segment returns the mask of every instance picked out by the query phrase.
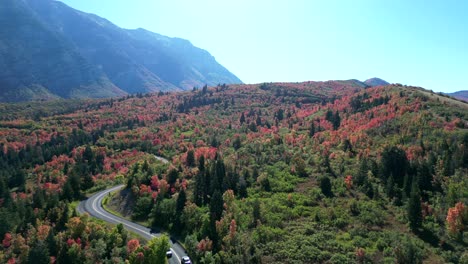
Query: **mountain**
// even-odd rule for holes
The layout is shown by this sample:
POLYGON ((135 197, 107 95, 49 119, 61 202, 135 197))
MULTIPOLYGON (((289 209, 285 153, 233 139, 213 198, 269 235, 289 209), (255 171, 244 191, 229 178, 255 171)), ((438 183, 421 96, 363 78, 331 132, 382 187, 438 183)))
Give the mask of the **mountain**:
POLYGON ((376 78, 371 78, 363 82, 367 85, 372 86, 370 87, 378 86, 389 85, 389 83, 384 80, 374 77, 376 78))
POLYGON ((458 99, 463 100, 468 102, 468 91, 466 90, 462 91, 458 91, 453 93, 449 93, 447 94, 458 99))
POLYGON ((82 12, 69 7, 61 2, 48 0, 3 0, 0 4, 0 21, 2 25, 0 32, 0 101, 19 101, 40 99, 61 98, 109 97, 128 94, 191 89, 193 86, 214 85, 221 83, 242 83, 239 79, 222 66, 206 51, 193 46, 189 41, 177 38, 170 38, 142 29, 123 29, 98 16, 82 12))

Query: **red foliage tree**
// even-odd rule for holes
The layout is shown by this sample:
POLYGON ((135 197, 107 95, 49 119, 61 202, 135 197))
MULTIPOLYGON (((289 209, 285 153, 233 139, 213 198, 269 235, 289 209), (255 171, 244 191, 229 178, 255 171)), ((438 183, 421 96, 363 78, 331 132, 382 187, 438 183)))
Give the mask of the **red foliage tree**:
POLYGON ((458 202, 455 206, 456 207, 449 208, 448 211, 446 219, 447 225, 448 230, 451 235, 456 235, 463 231, 465 229, 466 225, 466 221, 468 217, 468 211, 465 206, 462 202, 458 202))
POLYGON ((135 239, 132 239, 128 241, 127 246, 127 250, 128 254, 131 254, 132 253, 139 248, 140 245, 139 240, 135 239))
POLYGON ((353 180, 351 175, 347 175, 345 178, 345 183, 348 190, 350 190, 352 188, 353 184, 353 180))
POLYGON ((12 235, 10 233, 6 233, 2 242, 2 246, 5 248, 7 248, 11 246, 12 235))

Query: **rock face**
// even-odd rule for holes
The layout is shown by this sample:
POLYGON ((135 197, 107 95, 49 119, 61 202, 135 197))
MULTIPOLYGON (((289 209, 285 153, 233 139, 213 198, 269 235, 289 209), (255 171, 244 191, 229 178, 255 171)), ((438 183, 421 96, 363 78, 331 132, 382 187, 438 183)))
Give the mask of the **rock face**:
POLYGON ((371 78, 363 82, 367 85, 372 87, 377 86, 389 85, 390 84, 386 81, 379 78, 371 78))
POLYGON ((73 9, 58 1, 46 0, 1 0, 0 5, 0 65, 0 101, 19 101, 58 98, 76 98, 120 96, 129 93, 141 93, 190 89, 195 86, 237 83, 242 83, 239 79, 222 66, 206 51, 195 47, 187 40, 167 37, 141 29, 131 30, 123 29, 100 17, 73 9))

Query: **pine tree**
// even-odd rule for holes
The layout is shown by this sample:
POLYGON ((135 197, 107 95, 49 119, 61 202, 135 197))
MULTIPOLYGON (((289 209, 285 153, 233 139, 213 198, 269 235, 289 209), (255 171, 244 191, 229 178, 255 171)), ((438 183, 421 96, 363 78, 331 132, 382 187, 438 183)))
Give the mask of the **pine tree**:
POLYGON ((312 120, 309 130, 309 137, 313 137, 315 135, 316 131, 314 122, 312 120))
POLYGON ((205 158, 202 154, 199 159, 198 166, 198 168, 200 172, 204 172, 205 170, 205 158))
POLYGON ((57 231, 61 231, 65 230, 67 224, 69 219, 69 209, 68 204, 65 204, 63 208, 62 214, 60 218, 59 222, 58 222, 56 227, 57 231))
POLYGON ((181 190, 177 198, 176 205, 176 209, 174 227, 175 232, 180 233, 183 229, 183 221, 181 221, 182 214, 187 200, 186 194, 184 190, 181 190))
POLYGON ((413 182, 409 201, 407 211, 408 209, 408 218, 410 227, 412 231, 416 231, 421 227, 422 223, 422 214, 421 201, 420 191, 416 180, 413 180, 413 182))
POLYGON ((48 237, 47 235, 46 241, 50 255, 53 256, 57 256, 59 248, 58 247, 57 242, 55 238, 55 233, 53 229, 52 228, 49 232, 48 237))
POLYGON ((195 166, 195 159, 194 152, 193 150, 189 150, 187 153, 187 157, 186 162, 187 160, 187 165, 188 167, 192 167, 195 166))
POLYGON ((63 199, 69 202, 73 201, 74 193, 74 192, 68 179, 63 186, 62 195, 62 199, 63 199))
POLYGON ((235 137, 235 138, 232 144, 234 149, 237 150, 241 147, 241 141, 239 136, 235 137))
POLYGON ((239 188, 238 186, 239 191, 238 196, 239 194, 239 198, 246 198, 248 196, 247 189, 247 183, 243 175, 239 180, 239 188))
POLYGON ((322 191, 323 194, 328 197, 332 197, 333 195, 332 191, 332 187, 331 182, 329 177, 328 177, 325 176, 320 179, 320 187, 322 191))
POLYGON ((84 160, 89 162, 93 159, 94 155, 90 146, 88 145, 87 145, 84 152, 83 153, 83 158, 84 160))
POLYGON ((170 185, 172 185, 176 182, 179 177, 179 174, 177 170, 173 169, 171 169, 168 174, 167 176, 167 180, 170 185))
POLYGON ((246 121, 244 113, 242 113, 240 119, 241 120, 239 120, 241 125, 246 121))
POLYGON ((221 194, 218 189, 216 190, 213 195, 210 202, 210 224, 209 231, 210 237, 213 242, 215 252, 219 250, 219 239, 218 234, 216 228, 216 221, 220 220, 222 216, 223 208, 223 200, 221 194))
POLYGON ((81 185, 81 181, 79 177, 75 174, 71 174, 67 180, 68 183, 69 181, 72 191, 73 189, 73 198, 76 199, 80 199, 81 197, 81 193, 80 189, 81 185))
POLYGON ((205 173, 201 171, 199 171, 195 176, 195 182, 193 194, 193 202, 199 207, 203 205, 204 199, 204 191, 205 189, 204 184, 204 180, 203 178, 205 173))
POLYGON ((340 127, 341 123, 341 118, 338 111, 336 111, 332 119, 333 129, 336 130, 340 127))
POLYGON ((47 247, 43 241, 37 241, 31 249, 29 253, 28 259, 27 263, 36 264, 49 264, 50 262, 49 252, 47 247))
POLYGON ((261 219, 261 214, 260 201, 256 198, 253 202, 252 211, 254 223, 255 227, 257 225, 257 221, 261 219))

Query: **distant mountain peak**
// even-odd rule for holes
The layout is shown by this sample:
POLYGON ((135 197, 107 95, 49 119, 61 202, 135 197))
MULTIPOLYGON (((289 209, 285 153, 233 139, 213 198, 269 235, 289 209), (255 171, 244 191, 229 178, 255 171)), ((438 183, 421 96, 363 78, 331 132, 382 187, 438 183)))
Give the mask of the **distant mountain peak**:
POLYGON ((365 84, 371 86, 371 87, 378 86, 382 86, 391 84, 382 79, 375 77, 374 78, 366 79, 368 80, 364 81, 365 84))

